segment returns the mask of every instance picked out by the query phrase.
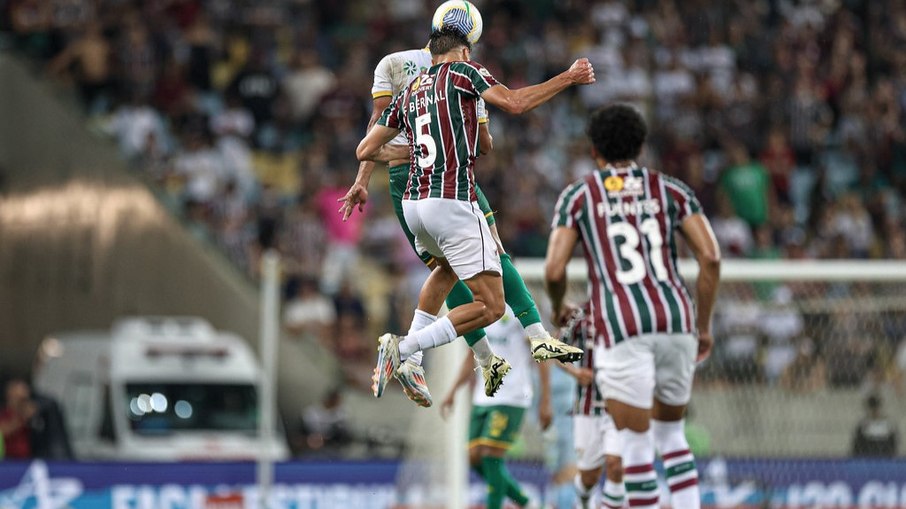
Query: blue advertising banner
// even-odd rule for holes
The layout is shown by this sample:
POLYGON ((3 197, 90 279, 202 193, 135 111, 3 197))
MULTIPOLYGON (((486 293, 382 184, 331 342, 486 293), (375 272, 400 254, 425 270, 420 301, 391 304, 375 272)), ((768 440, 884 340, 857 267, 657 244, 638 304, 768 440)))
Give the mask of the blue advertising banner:
MULTIPOLYGON (((30 462, 0 462, 0 509, 255 509, 259 507, 254 463, 91 463, 45 462, 37 460, 30 462)), ((699 462, 703 506, 708 508, 845 509, 865 508, 906 509, 906 460, 853 460, 713 459, 699 462)), ((394 461, 338 462, 283 462, 276 465, 274 486, 269 496, 268 509, 396 509, 425 507, 423 487, 406 486, 397 479, 402 464, 394 461)), ((548 475, 540 466, 516 463, 511 469, 532 497, 543 497, 548 475)), ((473 476, 469 495, 470 507, 480 508, 485 490, 478 479, 473 476)), ((666 491, 662 490, 664 507, 669 499, 666 491)))

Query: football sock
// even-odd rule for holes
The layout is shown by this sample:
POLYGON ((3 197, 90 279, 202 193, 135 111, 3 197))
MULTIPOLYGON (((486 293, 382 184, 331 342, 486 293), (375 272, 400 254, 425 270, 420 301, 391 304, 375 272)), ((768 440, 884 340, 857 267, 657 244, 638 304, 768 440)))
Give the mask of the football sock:
POLYGON ((501 463, 501 472, 506 484, 506 496, 518 505, 523 506, 529 502, 529 498, 522 490, 519 484, 512 476, 506 467, 505 463, 501 463))
MULTIPOLYGON (((452 309, 461 305, 470 303, 474 301, 473 295, 471 291, 465 283, 458 280, 449 293, 446 299, 447 308, 452 309)), ((483 328, 480 328, 468 333, 463 336, 469 346, 472 347, 476 342, 485 337, 485 332, 483 328)))
POLYGON ((399 346, 401 362, 417 351, 435 347, 452 342, 457 336, 453 325, 449 318, 445 316, 432 324, 417 331, 407 336, 401 340, 399 346))
MULTIPOLYGON (((416 309, 414 315, 410 328, 407 335, 410 335, 417 331, 434 323, 438 317, 422 310, 416 309)), ((409 356, 408 360, 418 365, 421 365, 423 356, 423 352, 419 350, 409 356)))
POLYGON ((474 355, 480 366, 486 367, 490 361, 493 354, 493 351, 487 338, 483 336, 479 341, 472 345, 471 345, 474 355))
POLYGON ((524 326, 527 337, 532 338, 546 337, 549 335, 545 328, 539 323, 533 323, 528 326, 524 326))
POLYGON ((645 432, 637 432, 627 429, 619 430, 619 434, 623 447, 624 479, 627 499, 630 506, 634 508, 657 509, 659 506, 658 501, 657 478, 653 463, 655 454, 651 429, 645 432))
MULTIPOLYGON (((509 254, 503 253, 500 257, 502 269, 502 273, 505 296, 505 300, 527 332, 530 325, 538 323, 540 327, 541 318, 536 305, 522 277, 515 267, 509 254)), ((532 337, 531 332, 528 336, 532 337)))
POLYGON ((503 458, 489 457, 485 456, 481 461, 485 479, 487 483, 488 494, 487 497, 487 509, 502 509, 504 500, 506 493, 506 482, 502 474, 503 458))
POLYGON ((674 421, 664 421, 652 420, 652 429, 656 446, 662 458, 666 475, 666 480, 671 492, 671 506, 693 509, 700 509, 700 492, 698 484, 698 476, 694 457, 690 450, 684 431, 684 420, 674 421))
POLYGON ((609 479, 605 479, 602 504, 605 509, 621 509, 624 507, 625 489, 623 482, 616 482, 609 479))
POLYGON ((574 478, 574 486, 577 495, 581 503, 581 507, 584 509, 588 509, 593 490, 593 487, 589 488, 584 485, 582 478, 581 473, 577 473, 574 478))

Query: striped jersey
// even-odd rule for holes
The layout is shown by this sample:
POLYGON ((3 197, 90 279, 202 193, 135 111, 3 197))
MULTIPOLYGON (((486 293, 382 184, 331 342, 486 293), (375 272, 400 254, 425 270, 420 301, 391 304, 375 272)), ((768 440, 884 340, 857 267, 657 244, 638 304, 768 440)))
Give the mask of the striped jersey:
POLYGON ((610 166, 592 173, 568 186, 561 194, 556 206, 552 227, 569 227, 577 230, 583 246, 588 269, 590 325, 592 333, 608 347, 627 338, 650 333, 692 333, 694 329, 694 304, 678 272, 676 261, 675 231, 687 217, 701 212, 701 206, 691 190, 678 179, 634 165, 618 169, 610 166))
POLYGON ((387 108, 378 124, 405 132, 410 149, 411 171, 403 199, 413 200, 436 198, 476 201, 474 178, 474 167, 478 152, 478 102, 482 93, 498 83, 486 68, 474 62, 459 61, 439 64, 431 67, 427 72, 418 76, 387 108))
MULTIPOLYGON (((596 337, 591 331, 591 327, 589 310, 587 302, 583 309, 579 310, 561 331, 561 340, 568 344, 584 349, 583 359, 577 362, 578 367, 595 371, 594 357, 596 342, 596 337)), ((577 415, 602 416, 605 412, 605 401, 596 381, 588 385, 576 384, 576 403, 572 414, 577 415)))

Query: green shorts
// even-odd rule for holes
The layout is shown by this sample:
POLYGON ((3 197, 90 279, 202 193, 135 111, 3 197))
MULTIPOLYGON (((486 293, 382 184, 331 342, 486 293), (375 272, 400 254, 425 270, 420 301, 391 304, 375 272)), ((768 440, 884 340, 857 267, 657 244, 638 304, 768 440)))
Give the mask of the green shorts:
POLYGON ((470 414, 469 435, 469 447, 483 445, 505 449, 509 448, 515 440, 520 430, 525 411, 524 408, 502 405, 493 406, 473 406, 470 414))
MULTIPOLYGON (((407 185, 409 174, 409 164, 404 165, 400 165, 389 168, 389 186, 394 209, 396 213, 398 220, 410 244, 421 260, 427 264, 433 261, 433 257, 426 252, 418 253, 415 247, 414 240, 414 236, 409 229, 404 218, 402 206, 402 201, 407 185)), ((476 193, 480 210, 483 212, 489 226, 495 225, 495 220, 493 211, 480 187, 476 183, 476 193)))

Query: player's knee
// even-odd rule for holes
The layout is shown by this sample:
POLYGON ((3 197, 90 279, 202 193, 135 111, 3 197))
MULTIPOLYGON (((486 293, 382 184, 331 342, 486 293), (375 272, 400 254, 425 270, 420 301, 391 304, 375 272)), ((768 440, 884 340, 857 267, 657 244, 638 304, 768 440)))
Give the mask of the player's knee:
POLYGON ((623 467, 621 458, 617 456, 608 455, 605 460, 606 477, 615 482, 621 482, 623 478, 623 467))
POLYGON ((580 471, 580 479, 582 484, 587 488, 595 486, 598 482, 601 473, 601 469, 595 469, 591 470, 586 470, 580 471))
POLYGON ((505 312, 505 301, 502 299, 494 299, 493 301, 486 304, 486 308, 490 316, 491 323, 495 322, 503 316, 505 312))
POLYGON ((482 456, 481 451, 481 446, 477 447, 473 447, 469 449, 469 462, 472 467, 476 467, 480 465, 482 456))

